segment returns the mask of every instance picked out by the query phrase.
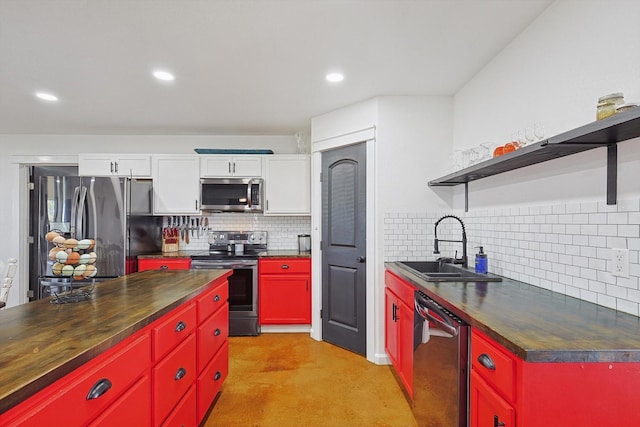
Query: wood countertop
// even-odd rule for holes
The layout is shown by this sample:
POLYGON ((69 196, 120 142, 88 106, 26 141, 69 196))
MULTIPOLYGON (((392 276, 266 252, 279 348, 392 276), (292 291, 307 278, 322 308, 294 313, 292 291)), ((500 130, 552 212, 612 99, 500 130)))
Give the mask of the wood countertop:
MULTIPOLYGON (((280 249, 278 250, 267 250, 263 251, 258 254, 258 258, 311 258, 311 252, 300 252, 296 249, 284 250, 280 249)), ((182 250, 181 251, 160 253, 146 254, 136 256, 139 259, 175 258, 189 258, 193 255, 198 255, 208 252, 205 250, 194 251, 182 250)))
POLYGON ((385 263, 386 268, 414 285, 430 297, 475 328, 480 330, 527 362, 640 362, 640 318, 562 294, 517 281, 504 278, 502 282, 447 282, 437 283, 429 282, 395 262, 385 263))
POLYGON ((93 358, 178 306, 200 294, 211 281, 224 279, 231 274, 231 270, 165 270, 140 272, 104 282, 95 286, 91 299, 86 301, 64 304, 52 304, 48 298, 0 311, 0 414, 50 384, 68 374, 93 358))

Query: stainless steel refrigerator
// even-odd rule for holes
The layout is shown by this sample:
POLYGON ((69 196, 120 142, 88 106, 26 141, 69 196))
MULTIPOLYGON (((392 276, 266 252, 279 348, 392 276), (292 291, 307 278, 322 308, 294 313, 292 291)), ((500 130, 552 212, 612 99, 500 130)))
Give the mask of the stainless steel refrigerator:
POLYGON ((62 289, 71 279, 55 275, 51 269, 55 262, 48 257, 53 244, 44 237, 50 231, 55 231, 65 238, 84 239, 95 239, 95 246, 97 275, 87 281, 98 282, 136 271, 136 256, 144 253, 159 252, 161 248, 162 217, 151 216, 152 189, 150 180, 138 180, 121 177, 78 177, 76 167, 32 167, 31 174, 32 189, 30 226, 31 230, 30 277, 30 299, 39 299, 62 289))

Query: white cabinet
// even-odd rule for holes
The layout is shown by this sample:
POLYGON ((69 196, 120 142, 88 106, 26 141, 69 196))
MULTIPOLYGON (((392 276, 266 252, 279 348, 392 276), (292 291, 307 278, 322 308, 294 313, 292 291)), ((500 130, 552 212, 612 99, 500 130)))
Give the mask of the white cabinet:
POLYGON ((151 155, 147 154, 119 154, 109 153, 103 154, 89 153, 83 154, 82 152, 79 156, 79 175, 84 176, 119 176, 142 177, 151 177, 151 155))
POLYGON ((204 155, 200 157, 200 176, 204 178, 215 177, 262 177, 262 160, 261 156, 251 156, 244 155, 240 156, 210 155, 204 155))
POLYGON ((264 156, 265 168, 264 182, 265 188, 265 215, 311 215, 310 200, 311 186, 310 155, 276 155, 276 156, 264 156))
POLYGON ((153 169, 154 195, 154 214, 158 215, 171 214, 200 214, 199 189, 199 157, 191 155, 152 155, 153 169))

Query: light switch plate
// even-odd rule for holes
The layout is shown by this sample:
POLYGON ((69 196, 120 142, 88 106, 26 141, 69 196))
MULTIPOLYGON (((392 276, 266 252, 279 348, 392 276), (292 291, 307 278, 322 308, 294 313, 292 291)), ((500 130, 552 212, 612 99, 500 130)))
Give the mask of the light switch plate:
POLYGON ((628 278, 629 276, 629 253, 628 249, 612 248, 612 275, 616 276, 628 278))

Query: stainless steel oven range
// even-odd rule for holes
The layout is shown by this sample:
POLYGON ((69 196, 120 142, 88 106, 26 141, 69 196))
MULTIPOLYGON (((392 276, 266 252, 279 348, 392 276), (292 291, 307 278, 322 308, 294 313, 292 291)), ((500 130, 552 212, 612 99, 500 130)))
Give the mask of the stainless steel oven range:
POLYGON ((258 322, 258 276, 257 271, 259 254, 267 249, 267 231, 210 231, 209 236, 209 251, 192 254, 191 269, 232 269, 233 273, 229 278, 229 336, 252 336, 259 335, 260 329, 258 322))

